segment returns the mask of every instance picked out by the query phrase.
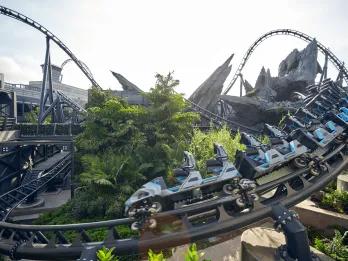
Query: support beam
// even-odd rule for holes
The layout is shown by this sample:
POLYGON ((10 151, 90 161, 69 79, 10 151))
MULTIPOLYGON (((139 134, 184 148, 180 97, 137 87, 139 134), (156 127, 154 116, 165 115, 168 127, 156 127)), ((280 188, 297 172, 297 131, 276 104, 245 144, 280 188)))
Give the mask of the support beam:
POLYGON ((318 86, 320 87, 322 83, 323 80, 327 78, 328 62, 328 54, 326 51, 325 56, 325 60, 323 68, 323 72, 322 72, 318 86))
MULTIPOLYGON (((42 124, 48 115, 45 110, 47 101, 48 99, 51 105, 53 102, 53 92, 52 75, 52 71, 50 53, 50 38, 46 36, 46 50, 45 61, 43 69, 43 76, 41 92, 40 103, 40 109, 38 119, 38 124, 42 124)), ((55 122, 56 118, 55 112, 55 108, 53 108, 51 112, 52 118, 52 122, 55 122)))
POLYGON ((243 95, 242 92, 243 94, 244 81, 242 73, 241 73, 238 75, 240 79, 240 97, 244 96, 243 95))
POLYGON ((291 257, 293 260, 304 261, 309 261, 313 260, 306 228, 303 225, 299 220, 297 214, 285 208, 283 205, 277 204, 272 207, 272 218, 276 221, 275 225, 278 229, 282 229, 284 233, 286 240, 286 246, 280 249, 281 253, 280 254, 282 258, 285 250, 287 256, 291 257))

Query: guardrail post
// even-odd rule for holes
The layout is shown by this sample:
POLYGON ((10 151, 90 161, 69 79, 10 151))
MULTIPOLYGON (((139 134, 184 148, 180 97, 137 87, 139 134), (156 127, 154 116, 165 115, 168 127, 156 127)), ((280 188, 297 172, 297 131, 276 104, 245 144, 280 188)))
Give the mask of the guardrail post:
POLYGON ((275 221, 275 227, 278 229, 282 229, 284 233, 286 241, 286 246, 282 246, 278 249, 278 253, 282 259, 288 256, 295 260, 302 261, 309 261, 313 260, 313 255, 310 250, 309 241, 307 233, 307 230, 299 220, 297 215, 294 211, 290 211, 280 204, 272 206, 272 217, 275 221))

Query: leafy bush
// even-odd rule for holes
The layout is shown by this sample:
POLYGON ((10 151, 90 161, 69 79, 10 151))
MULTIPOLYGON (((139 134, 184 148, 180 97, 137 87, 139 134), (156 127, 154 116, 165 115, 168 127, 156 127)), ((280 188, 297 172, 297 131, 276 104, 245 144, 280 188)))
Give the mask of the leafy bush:
MULTIPOLYGON (((198 253, 196 244, 195 243, 191 245, 190 245, 185 254, 184 260, 187 261, 199 261, 200 258, 204 256, 204 253, 198 253)), ((210 261, 206 259, 205 259, 202 261, 210 261)))
POLYGON ((331 190, 333 191, 326 193, 324 193, 323 199, 319 202, 319 206, 326 209, 333 210, 340 213, 348 213, 348 192, 344 191, 331 190))
POLYGON ((163 253, 161 252, 157 254, 155 253, 150 249, 148 252, 148 261, 165 261, 166 259, 164 257, 163 253))
POLYGON ((223 145, 231 161, 234 161, 236 150, 244 150, 245 146, 240 143, 240 135, 238 132, 233 138, 229 129, 225 126, 222 128, 217 130, 217 129, 212 130, 206 133, 201 131, 197 129, 194 132, 191 143, 189 146, 188 150, 195 155, 197 165, 199 170, 204 174, 206 170, 205 169, 206 160, 210 159, 214 157, 213 147, 213 143, 216 142, 223 145))
MULTIPOLYGON (((171 73, 164 76, 157 74, 155 85, 146 96, 150 105, 146 107, 130 105, 118 98, 113 96, 110 91, 103 92, 98 88, 93 87, 89 93, 88 113, 83 132, 77 137, 76 174, 77 178, 74 182, 79 183, 84 189, 80 190, 72 200, 57 210, 43 215, 34 223, 41 224, 54 224, 77 223, 120 218, 124 216, 124 202, 134 191, 147 181, 157 176, 166 176, 168 172, 182 160, 182 153, 189 143, 193 134, 193 123, 199 119, 198 113, 187 112, 188 105, 181 94, 177 94, 174 89, 180 81, 174 79, 171 73)), ((100 238, 104 235, 105 231, 101 230, 93 232, 93 237, 100 238)), ((127 228, 122 228, 122 234, 126 236, 132 233, 127 228)))
POLYGON ((335 230, 335 236, 331 239, 333 240, 326 239, 322 239, 316 238, 314 243, 314 247, 320 251, 336 260, 345 261, 343 260, 348 260, 348 248, 344 243, 344 241, 348 234, 348 230, 342 235, 339 231, 335 230))
POLYGON ((120 260, 111 253, 114 251, 114 248, 109 249, 104 246, 103 247, 103 248, 97 251, 97 255, 98 261, 117 261, 120 260))

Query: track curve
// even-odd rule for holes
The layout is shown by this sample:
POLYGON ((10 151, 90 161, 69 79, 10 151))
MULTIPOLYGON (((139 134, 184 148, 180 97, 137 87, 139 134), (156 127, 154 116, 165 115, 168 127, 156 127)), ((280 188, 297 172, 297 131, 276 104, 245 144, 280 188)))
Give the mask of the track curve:
MULTIPOLYGON (((267 39, 273 36, 282 35, 286 35, 293 36, 302 40, 309 42, 314 41, 312 40, 316 39, 308 35, 299 31, 291 29, 277 29, 268 32, 259 37, 249 48, 243 57, 231 81, 228 86, 224 92, 225 95, 230 91, 247 62, 251 55, 254 51, 258 45, 267 39)), ((344 80, 348 85, 348 71, 343 62, 339 60, 335 54, 328 48, 318 41, 317 42, 318 47, 322 54, 327 54, 329 59, 338 70, 338 71, 342 71, 344 80)))
POLYGON ((323 159, 329 166, 328 173, 316 177, 312 180, 303 179, 303 174, 307 172, 308 168, 301 169, 273 182, 259 186, 255 192, 262 194, 281 187, 286 188, 286 193, 280 197, 276 197, 272 200, 260 201, 251 212, 241 213, 230 213, 228 206, 235 198, 235 196, 229 196, 199 205, 160 213, 156 217, 159 223, 167 224, 167 222, 179 222, 178 227, 169 233, 146 231, 138 236, 125 239, 121 239, 118 232, 122 226, 128 226, 135 220, 128 218, 88 223, 61 225, 24 225, 0 222, 0 253, 16 258, 26 258, 40 260, 63 260, 79 258, 82 252, 86 249, 103 245, 110 248, 116 247, 116 255, 127 255, 145 252, 149 249, 158 250, 177 246, 206 238, 247 226, 271 215, 272 205, 280 203, 287 207, 291 207, 307 198, 314 192, 324 187, 348 166, 347 144, 343 144, 323 159), (197 214, 210 212, 215 210, 214 220, 198 225, 189 218, 197 214), (94 229, 103 229, 107 231, 104 241, 95 241, 91 239, 89 232, 94 229), (292 189, 290 184, 296 178, 300 178, 303 182, 303 189, 299 191, 292 189), (75 235, 73 240, 67 238, 70 233, 75 235))
MULTIPOLYGON (((159 224, 164 226, 170 223, 177 223, 177 227, 168 233, 164 231, 146 231, 136 237, 121 239, 119 233, 124 226, 129 226, 135 220, 128 218, 88 223, 61 225, 24 225, 0 222, 0 253, 7 255, 14 259, 23 258, 42 260, 63 260, 80 258, 82 252, 88 248, 104 245, 108 247, 115 247, 118 255, 127 255, 145 252, 150 248, 154 250, 172 247, 192 242, 230 231, 253 223, 261 219, 271 215, 271 208, 273 204, 281 203, 287 207, 293 206, 306 198, 312 193, 322 188, 337 176, 348 164, 347 142, 339 146, 322 160, 328 165, 328 171, 312 179, 306 179, 302 176, 310 170, 306 168, 292 172, 285 176, 274 181, 257 187, 256 192, 261 195, 273 190, 279 190, 282 194, 275 193, 274 197, 256 203, 253 209, 248 212, 242 213, 231 210, 230 205, 236 200, 236 196, 228 196, 207 202, 157 214, 155 217, 159 224), (213 212, 213 220, 206 223, 196 224, 194 219, 207 212, 213 212), (101 229, 107 232, 103 241, 93 240, 90 233, 92 229, 101 229), (291 185, 294 179, 301 183, 302 187, 296 188, 291 185), (73 233, 75 239, 70 239, 73 233)), ((27 17, 10 9, 0 6, 0 13, 23 22, 37 29, 55 42, 58 46, 64 50, 84 73, 94 86, 99 86, 91 74, 85 67, 60 40, 44 27, 27 17)), ((314 39, 300 32, 288 29, 281 29, 272 31, 260 37, 249 49, 238 68, 234 83, 251 54, 262 41, 274 35, 283 34, 292 35, 309 42, 314 39)), ((189 101, 194 110, 205 116, 217 125, 225 121, 236 128, 243 128, 247 131, 252 131, 253 129, 225 119, 189 101)), ((324 46, 318 42, 319 49, 323 52, 327 53, 329 58, 342 73, 346 83, 348 79, 348 73, 343 63, 324 46)), ((34 185, 38 188, 60 173, 52 171, 51 175, 43 176, 43 182, 34 185)), ((33 192, 24 192, 18 189, 12 198, 17 199, 20 193, 22 201, 33 192)), ((9 209, 5 208, 2 214, 5 220, 12 209, 17 205, 17 201, 11 205, 9 209)))
POLYGON ((47 37, 58 45, 75 63, 78 67, 85 75, 90 81, 93 86, 100 87, 100 86, 94 78, 92 74, 90 72, 84 65, 61 40, 46 28, 37 22, 26 16, 18 12, 3 6, 0 6, 0 14, 7 16, 22 22, 34 28, 39 31, 47 37))

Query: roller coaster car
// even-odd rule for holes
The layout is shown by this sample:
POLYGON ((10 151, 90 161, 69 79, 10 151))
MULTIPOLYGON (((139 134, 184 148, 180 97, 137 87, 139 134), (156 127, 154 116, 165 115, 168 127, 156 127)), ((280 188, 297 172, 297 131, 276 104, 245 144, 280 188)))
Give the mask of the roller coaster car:
POLYGON ((314 122, 318 121, 318 117, 312 113, 308 110, 304 108, 301 108, 296 111, 295 116, 299 119, 305 124, 312 124, 314 122))
POLYGON ((298 118, 295 116, 287 115, 284 121, 284 126, 283 130, 288 133, 290 133, 298 129, 304 129, 308 126, 298 118))
POLYGON ((348 97, 342 97, 344 98, 340 98, 339 101, 339 106, 342 107, 348 107, 348 97))
POLYGON ((154 213, 173 209, 179 206, 187 205, 210 199, 214 191, 223 192, 223 186, 230 181, 235 179, 239 179, 241 176, 232 163, 228 161, 228 157, 227 154, 222 146, 218 144, 214 144, 214 151, 216 155, 215 159, 207 161, 207 168, 211 175, 210 177, 203 179, 199 171, 196 170, 196 165, 195 160, 192 154, 186 151, 184 153, 184 164, 178 169, 174 169, 174 176, 178 184, 168 189, 165 183, 163 177, 156 178, 145 184, 128 199, 125 204, 125 211, 126 215, 132 217, 137 215, 137 212, 144 210, 144 209, 154 213), (191 201, 187 204, 188 198, 191 201))
POLYGON ((301 143, 308 148, 313 152, 318 151, 319 154, 323 154, 330 150, 332 141, 336 141, 341 144, 341 139, 344 129, 333 121, 329 120, 325 124, 318 127, 314 126, 310 128, 306 129, 298 129, 291 133, 290 136, 293 139, 297 139, 301 143))
MULTIPOLYGON (((236 156, 236 161, 235 163, 237 168, 244 178, 251 179, 255 179, 276 169, 293 160, 296 167, 305 167, 301 161, 294 160, 297 158, 305 154, 309 151, 307 147, 302 145, 300 142, 295 139, 289 142, 287 140, 280 138, 275 139, 271 139, 271 145, 269 146, 261 145, 263 146, 257 146, 253 145, 251 146, 246 143, 247 147, 246 151, 237 151, 236 156)), ((246 134, 242 133, 242 137, 246 134)))
POLYGON ((328 108, 325 107, 321 102, 316 100, 316 101, 310 103, 306 108, 316 115, 318 117, 320 117, 327 112, 328 108))
POLYGON ((324 120, 328 122, 332 122, 336 125, 334 126, 338 126, 344 130, 344 132, 347 132, 348 130, 347 125, 348 127, 348 109, 345 107, 341 107, 338 113, 334 111, 330 111, 324 116, 324 120))

